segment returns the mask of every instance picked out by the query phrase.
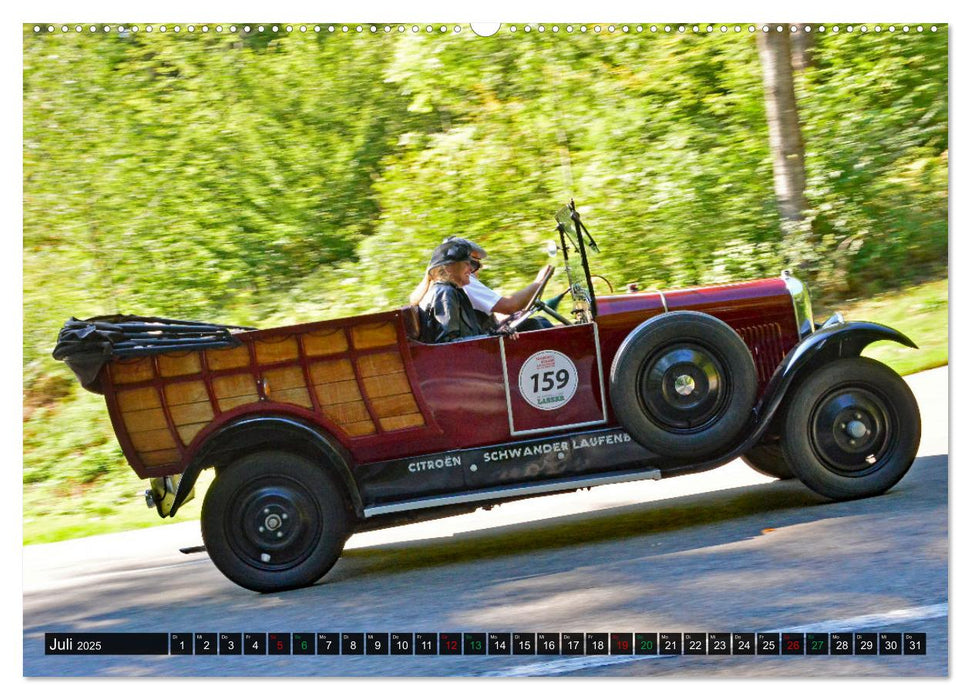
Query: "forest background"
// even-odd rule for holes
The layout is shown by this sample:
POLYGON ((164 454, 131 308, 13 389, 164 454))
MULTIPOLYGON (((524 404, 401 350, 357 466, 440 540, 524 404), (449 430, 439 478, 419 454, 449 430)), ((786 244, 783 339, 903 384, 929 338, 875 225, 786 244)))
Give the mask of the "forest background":
MULTIPOLYGON (((450 233, 473 238, 491 253, 482 277, 493 288, 510 291, 528 283, 545 259, 541 244, 553 237, 553 212, 573 196, 602 250, 592 266, 619 288, 633 281, 648 290, 775 276, 786 266, 810 284, 817 306, 894 292, 948 276, 948 27, 810 31, 811 43, 793 49, 792 78, 805 169, 799 217, 784 216, 775 188, 760 38, 745 25, 678 27, 565 25, 523 26, 484 39, 453 25, 388 25, 298 27, 221 25, 221 31, 104 31, 101 26, 36 31, 24 26, 23 118, 24 496, 26 523, 45 518, 44 532, 60 532, 49 517, 108 519, 144 487, 130 472, 112 433, 102 399, 81 390, 68 369, 49 354, 66 318, 121 312, 268 327, 387 309, 405 304, 434 246, 450 233)), ((946 359, 946 280, 924 304, 943 310, 946 359)))

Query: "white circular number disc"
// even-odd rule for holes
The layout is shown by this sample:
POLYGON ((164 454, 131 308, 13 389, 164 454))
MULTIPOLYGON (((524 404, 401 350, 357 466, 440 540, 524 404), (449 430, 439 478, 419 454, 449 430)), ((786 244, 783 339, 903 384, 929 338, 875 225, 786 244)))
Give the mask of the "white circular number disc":
POLYGON ((523 365, 519 374, 519 387, 522 397, 533 407, 543 410, 557 410, 567 404, 574 396, 578 382, 578 371, 569 357, 555 350, 544 350, 531 355, 523 365))

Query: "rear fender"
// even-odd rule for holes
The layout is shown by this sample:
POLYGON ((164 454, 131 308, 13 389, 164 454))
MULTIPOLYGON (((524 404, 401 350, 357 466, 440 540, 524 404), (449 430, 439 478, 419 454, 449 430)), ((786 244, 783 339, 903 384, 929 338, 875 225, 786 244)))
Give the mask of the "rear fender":
POLYGON ((786 357, 772 376, 760 402, 755 409, 758 425, 764 429, 782 404, 791 389, 818 367, 836 359, 859 356, 864 349, 873 342, 888 340, 916 349, 916 344, 902 333, 886 326, 869 322, 849 322, 837 321, 823 326, 801 341, 786 357))
POLYGON ((283 449, 305 455, 333 474, 345 488, 350 507, 363 518, 363 504, 355 481, 351 472, 352 458, 341 445, 319 430, 292 418, 277 416, 261 416, 240 419, 223 427, 207 439, 190 462, 183 473, 169 517, 174 516, 179 507, 186 501, 200 473, 209 466, 224 467, 238 456, 262 449, 283 449))

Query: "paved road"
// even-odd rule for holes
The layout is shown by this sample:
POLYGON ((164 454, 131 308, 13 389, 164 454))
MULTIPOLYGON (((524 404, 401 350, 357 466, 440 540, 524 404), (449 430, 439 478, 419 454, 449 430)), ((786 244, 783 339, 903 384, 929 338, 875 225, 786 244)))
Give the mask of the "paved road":
POLYGON ((24 675, 191 676, 556 675, 643 676, 942 676, 948 673, 948 375, 946 367, 909 378, 921 405, 924 429, 919 458, 903 481, 882 497, 846 503, 828 503, 797 483, 765 479, 738 462, 706 474, 524 501, 465 516, 355 536, 335 569, 314 588, 262 596, 243 590, 222 577, 204 554, 182 555, 177 548, 201 544, 196 522, 24 548, 24 675), (410 657, 44 656, 43 633, 57 631, 171 632, 508 632, 714 632, 770 631, 903 631, 927 633, 928 655, 901 657, 507 657, 410 657))

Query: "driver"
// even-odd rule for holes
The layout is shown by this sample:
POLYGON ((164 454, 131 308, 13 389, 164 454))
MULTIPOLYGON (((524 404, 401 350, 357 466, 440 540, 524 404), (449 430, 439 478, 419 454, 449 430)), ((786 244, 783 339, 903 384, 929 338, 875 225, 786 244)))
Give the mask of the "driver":
POLYGON ((471 248, 467 242, 448 241, 438 246, 432 254, 423 284, 428 287, 418 305, 422 311, 421 341, 428 343, 441 343, 484 334, 468 296, 461 290, 470 283, 473 266, 471 248))
MULTIPOLYGON (((471 252, 472 272, 469 283, 462 288, 469 298, 478 318, 481 327, 486 331, 494 330, 498 324, 494 314, 509 315, 524 309, 542 282, 542 269, 534 282, 508 296, 502 296, 478 280, 477 273, 482 265, 481 261, 487 257, 487 253, 482 247, 467 239, 454 236, 444 238, 443 244, 452 243, 460 243, 468 246, 471 252)), ((426 279, 416 288, 411 297, 411 304, 424 307, 430 290, 430 282, 426 274, 426 279)), ((527 331, 538 330, 552 327, 552 323, 545 318, 533 317, 520 323, 517 331, 527 331)))

